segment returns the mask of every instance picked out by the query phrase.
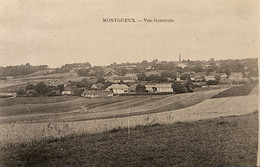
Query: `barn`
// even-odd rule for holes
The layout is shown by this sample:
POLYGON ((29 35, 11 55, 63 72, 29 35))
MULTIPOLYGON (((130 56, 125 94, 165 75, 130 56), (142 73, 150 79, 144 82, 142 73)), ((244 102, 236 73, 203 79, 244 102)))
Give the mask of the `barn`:
POLYGON ((84 91, 81 95, 82 97, 91 98, 102 98, 109 97, 113 96, 113 92, 111 91, 94 90, 93 90, 88 90, 84 91))
POLYGON ((112 85, 106 88, 105 91, 113 91, 114 94, 127 94, 129 91, 129 87, 127 85, 123 84, 112 84, 112 85))
POLYGON ((165 83, 161 84, 158 83, 154 84, 148 84, 144 86, 146 86, 146 90, 149 92, 159 92, 157 93, 164 92, 173 92, 172 85, 171 83, 165 83))

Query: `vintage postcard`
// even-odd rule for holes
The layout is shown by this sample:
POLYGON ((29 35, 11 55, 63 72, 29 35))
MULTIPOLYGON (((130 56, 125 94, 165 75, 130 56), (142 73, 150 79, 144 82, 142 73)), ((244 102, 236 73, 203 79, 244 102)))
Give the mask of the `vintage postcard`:
POLYGON ((259 14, 260 4, 258 0, 132 0, 0 0, 0 166, 88 166, 92 167, 107 166, 145 166, 198 167, 251 167, 260 166, 260 154, 258 154, 259 128, 258 104, 259 98, 259 14))

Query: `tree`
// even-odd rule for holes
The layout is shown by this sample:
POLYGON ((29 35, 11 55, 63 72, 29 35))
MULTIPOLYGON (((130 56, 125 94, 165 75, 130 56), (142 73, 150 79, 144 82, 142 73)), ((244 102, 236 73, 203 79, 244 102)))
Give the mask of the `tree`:
POLYGON ((187 93, 188 91, 184 84, 180 83, 182 82, 176 81, 178 82, 174 82, 172 85, 173 91, 177 93, 187 93))
POLYGON ((64 89, 65 88, 63 84, 59 85, 56 87, 58 88, 61 93, 64 89))
POLYGON ((32 84, 29 84, 26 86, 26 90, 32 90, 36 87, 32 84))
POLYGON ((145 93, 146 92, 146 88, 145 85, 138 84, 136 87, 136 91, 140 93, 145 93))
POLYGON ((79 69, 77 72, 78 75, 81 76, 88 76, 88 75, 90 71, 87 69, 79 69))
POLYGON ((180 78, 182 80, 191 80, 190 75, 191 74, 186 73, 184 74, 182 74, 180 78))
POLYGON ((231 73, 231 70, 228 68, 224 70, 224 74, 225 72, 228 77, 231 73))
POLYGON ((44 82, 42 82, 38 83, 35 87, 35 91, 36 91, 38 95, 42 96, 46 95, 47 91, 48 91, 47 86, 44 82))
POLYGON ((194 92, 195 85, 189 80, 188 80, 185 85, 185 87, 186 87, 188 92, 194 92))
POLYGON ((167 78, 168 77, 173 79, 177 77, 175 73, 177 72, 173 70, 166 70, 168 71, 164 71, 161 73, 161 77, 167 78))
POLYGON ((137 75, 139 81, 145 81, 146 79, 146 77, 145 73, 142 73, 137 75))
POLYGON ((102 67, 98 66, 94 66, 92 69, 97 73, 94 74, 98 77, 102 77, 104 75, 104 71, 102 67))
POLYGON ((105 79, 102 77, 101 77, 97 79, 97 83, 103 83, 104 84, 105 83, 105 79))
POLYGON ((92 85, 92 83, 91 83, 86 79, 88 78, 85 78, 83 79, 79 82, 76 83, 76 86, 79 87, 84 87, 88 89, 90 89, 92 85))

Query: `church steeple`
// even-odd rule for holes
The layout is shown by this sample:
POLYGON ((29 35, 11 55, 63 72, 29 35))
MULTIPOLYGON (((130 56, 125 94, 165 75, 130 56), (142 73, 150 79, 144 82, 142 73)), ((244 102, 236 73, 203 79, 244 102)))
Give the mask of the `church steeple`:
POLYGON ((179 62, 183 61, 181 59, 181 54, 179 52, 179 62))

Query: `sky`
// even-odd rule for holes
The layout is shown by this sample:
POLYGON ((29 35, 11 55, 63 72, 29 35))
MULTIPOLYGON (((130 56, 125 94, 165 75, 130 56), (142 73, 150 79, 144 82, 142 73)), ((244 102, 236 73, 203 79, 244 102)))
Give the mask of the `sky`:
POLYGON ((211 57, 217 60, 224 59, 236 59, 258 57, 259 49, 258 18, 259 2, 257 5, 257 0, 215 0, 213 1, 205 0, 114 0, 12 0, 8 1, 4 0, 0 0, 0 66, 17 65, 29 63, 33 65, 38 65, 45 64, 51 67, 59 67, 65 64, 72 63, 90 62, 93 65, 108 65, 114 62, 120 63, 127 62, 139 62, 143 60, 151 61, 155 59, 170 61, 177 61, 179 53, 181 54, 183 59, 198 60, 209 60, 211 57), (144 21, 132 23, 106 23, 101 20, 104 18, 134 18, 138 20, 159 18, 162 19, 174 19, 174 22, 166 23, 145 23, 144 21))

